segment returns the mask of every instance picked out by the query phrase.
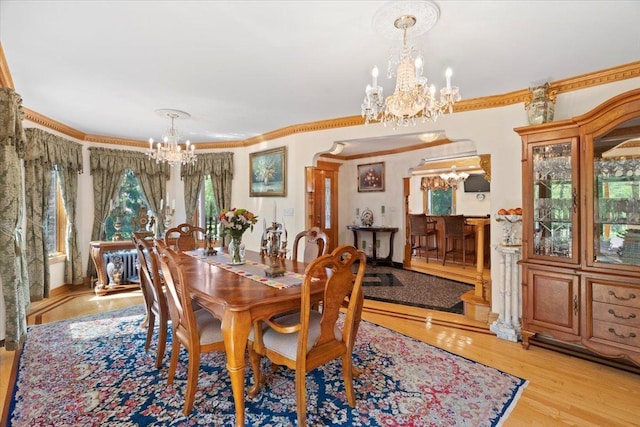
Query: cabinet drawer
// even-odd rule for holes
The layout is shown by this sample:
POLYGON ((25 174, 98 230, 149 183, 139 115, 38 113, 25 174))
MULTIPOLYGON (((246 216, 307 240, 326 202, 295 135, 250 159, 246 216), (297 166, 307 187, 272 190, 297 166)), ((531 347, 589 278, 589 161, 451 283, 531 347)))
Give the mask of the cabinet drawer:
POLYGON ((597 320, 593 320, 593 337, 640 348, 640 338, 638 328, 635 327, 597 320))
POLYGON ((597 301, 624 306, 631 307, 640 308, 640 290, 636 287, 631 287, 610 285, 594 282, 593 285, 593 301, 597 301))
POLYGON ((639 328, 640 326, 640 309, 620 305, 604 303, 596 301, 594 301, 592 307, 594 320, 599 320, 639 328))

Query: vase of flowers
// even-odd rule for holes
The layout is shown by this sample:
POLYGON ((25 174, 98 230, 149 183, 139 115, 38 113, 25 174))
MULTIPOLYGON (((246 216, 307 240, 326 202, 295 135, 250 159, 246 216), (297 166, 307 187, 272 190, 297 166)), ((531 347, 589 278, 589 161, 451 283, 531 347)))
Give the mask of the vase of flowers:
POLYGON ((230 210, 224 210, 220 213, 219 218, 222 228, 221 235, 229 236, 230 240, 228 250, 232 264, 243 264, 245 261, 245 246, 242 242, 242 236, 247 229, 253 230, 253 226, 257 221, 257 216, 251 212, 245 209, 234 209, 230 210))

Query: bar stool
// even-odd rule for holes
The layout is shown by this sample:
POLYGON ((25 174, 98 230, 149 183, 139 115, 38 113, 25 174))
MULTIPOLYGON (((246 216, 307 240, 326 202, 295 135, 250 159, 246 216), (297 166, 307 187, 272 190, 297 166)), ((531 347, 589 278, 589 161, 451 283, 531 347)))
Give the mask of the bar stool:
POLYGON ((410 231, 412 250, 417 255, 424 254, 426 262, 428 262, 429 254, 430 251, 435 251, 436 259, 438 259, 438 232, 435 226, 436 225, 435 221, 430 220, 425 214, 409 214, 410 224, 410 231), (430 240, 432 240, 434 244, 430 245, 430 240))
POLYGON ((446 258, 448 253, 453 253, 455 258, 455 253, 462 252, 462 257, 463 269, 466 263, 466 256, 468 251, 471 254, 475 254, 475 249, 467 250, 467 240, 473 240, 473 247, 475 247, 475 234, 472 230, 468 230, 465 224, 465 219, 463 215, 451 215, 449 216, 442 216, 444 223, 445 247, 443 251, 443 260, 442 265, 445 265, 446 258), (449 241, 451 244, 451 249, 447 249, 449 241), (458 242, 461 243, 461 248, 456 247, 458 242))

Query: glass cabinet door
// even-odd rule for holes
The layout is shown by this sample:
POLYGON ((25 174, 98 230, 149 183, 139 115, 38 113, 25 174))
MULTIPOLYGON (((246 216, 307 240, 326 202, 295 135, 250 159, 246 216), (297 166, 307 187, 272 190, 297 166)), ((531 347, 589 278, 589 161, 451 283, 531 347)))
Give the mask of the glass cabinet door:
POLYGON ((605 135, 593 141, 593 215, 594 261, 598 263, 631 265, 640 266, 640 137, 634 135, 617 138, 605 135))
POLYGON ((568 262, 575 259, 576 241, 574 234, 574 227, 577 221, 577 188, 574 182, 576 173, 572 160, 575 156, 573 152, 574 140, 553 144, 531 146, 531 157, 533 171, 532 214, 533 218, 532 249, 534 257, 552 257, 557 260, 564 260, 568 262))

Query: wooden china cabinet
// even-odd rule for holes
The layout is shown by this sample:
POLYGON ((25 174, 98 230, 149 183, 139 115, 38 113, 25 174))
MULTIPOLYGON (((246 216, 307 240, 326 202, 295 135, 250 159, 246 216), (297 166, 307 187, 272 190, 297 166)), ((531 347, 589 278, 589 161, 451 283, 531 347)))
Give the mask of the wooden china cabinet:
POLYGON ((528 348, 531 339, 556 348, 609 361, 624 359, 623 365, 640 365, 640 88, 615 97, 583 115, 567 120, 514 129, 522 138, 523 181, 522 332, 524 348, 528 348))

